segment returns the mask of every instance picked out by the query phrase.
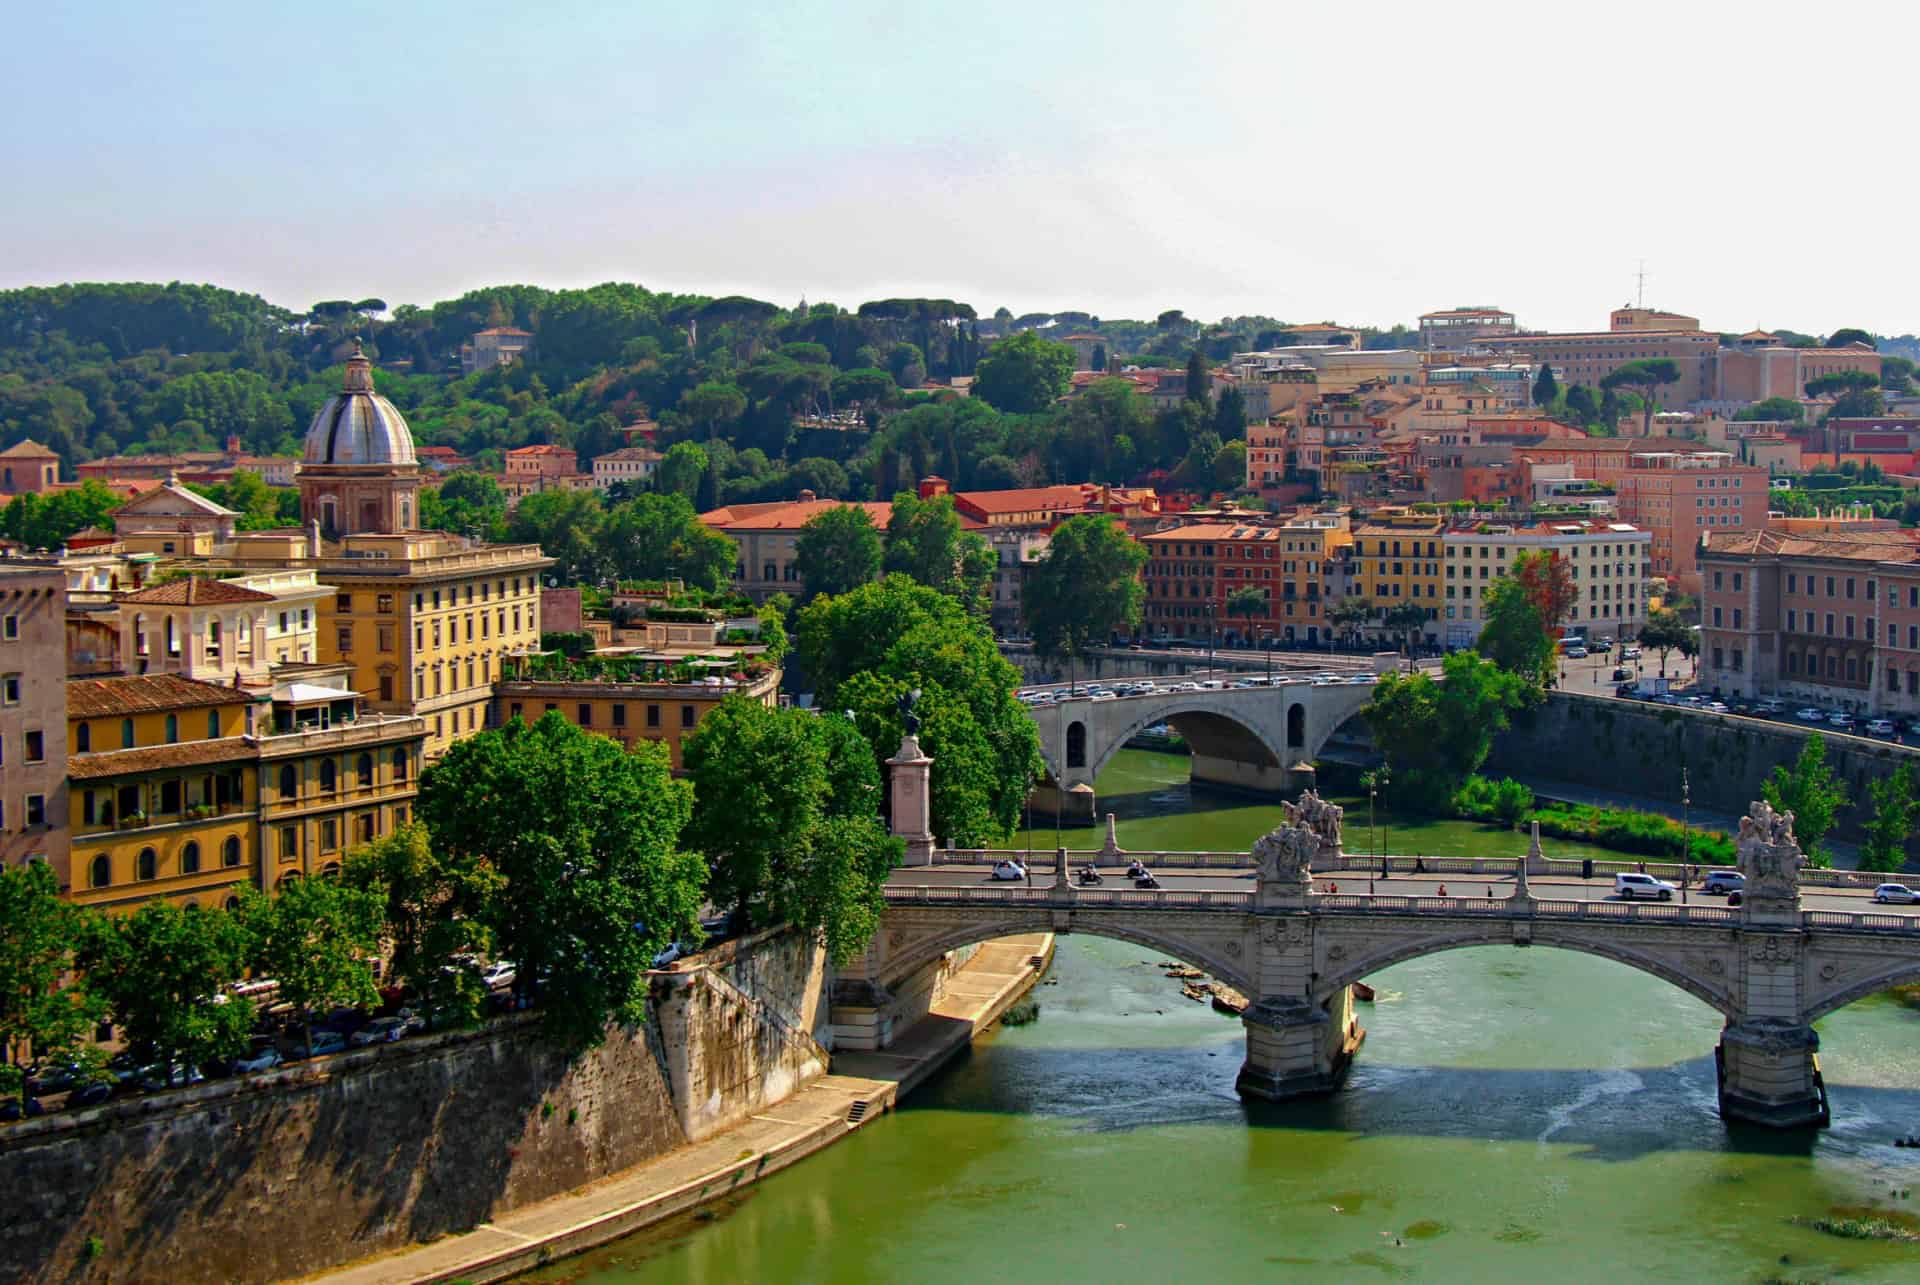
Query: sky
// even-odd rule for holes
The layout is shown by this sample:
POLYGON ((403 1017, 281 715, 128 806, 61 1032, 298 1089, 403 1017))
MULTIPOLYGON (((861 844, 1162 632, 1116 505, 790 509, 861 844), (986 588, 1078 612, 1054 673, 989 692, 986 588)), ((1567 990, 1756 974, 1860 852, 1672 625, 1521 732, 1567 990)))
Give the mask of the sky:
POLYGON ((904 294, 959 298, 983 312, 1081 310, 1108 317, 1267 315, 1294 322, 1390 325, 1436 308, 1496 303, 1532 329, 1605 329, 1607 311, 1635 298, 1645 263, 1645 301, 1724 329, 1920 331, 1920 267, 1907 247, 1920 181, 1910 157, 1911 85, 1898 60, 1920 35, 1920 6, 1858 3, 1833 23, 1789 3, 1286 3, 976 0, 971 5, 392 0, 317 4, 95 1, 10 7, 9 126, 0 137, 0 287, 88 280, 207 280, 299 309, 329 297, 429 303, 481 285, 518 281, 558 288, 624 279, 653 289, 843 304, 904 294))

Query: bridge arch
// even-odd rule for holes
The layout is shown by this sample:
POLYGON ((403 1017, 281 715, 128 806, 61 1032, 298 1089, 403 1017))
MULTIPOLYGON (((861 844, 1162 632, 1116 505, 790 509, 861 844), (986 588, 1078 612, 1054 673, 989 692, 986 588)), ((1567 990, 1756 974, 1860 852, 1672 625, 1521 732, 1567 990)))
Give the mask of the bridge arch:
POLYGON ((1810 1024, 1850 1004, 1897 986, 1920 983, 1920 960, 1911 958, 1896 963, 1891 967, 1825 995, 1810 1006, 1806 1014, 1806 1021, 1810 1024))
POLYGON ((1258 989, 1242 965, 1223 951, 1174 930, 1164 931, 1119 918, 1108 919, 1076 914, 1071 924, 1062 926, 1049 909, 1011 911, 990 921, 954 922, 920 933, 889 926, 882 931, 902 932, 903 939, 896 952, 891 949, 877 976, 883 986, 891 987, 951 951, 1027 932, 1077 933, 1127 942, 1187 963, 1251 997, 1258 989))
MULTIPOLYGON (((1607 939, 1611 926, 1601 925, 1596 933, 1556 932, 1545 922, 1538 924, 1529 945, 1581 953, 1615 962, 1661 979, 1692 995, 1731 1021, 1740 1020, 1737 1001, 1727 981, 1695 974, 1681 963, 1607 939)), ((1397 941, 1350 961, 1343 958, 1313 979, 1312 999, 1321 1004, 1346 987, 1395 964, 1432 955, 1479 946, 1516 946, 1510 924, 1461 924, 1456 931, 1397 941)))
POLYGON ((1097 778, 1125 743, 1149 727, 1159 723, 1174 725, 1191 747, 1198 736, 1201 741, 1224 742, 1240 741, 1243 749, 1250 743, 1268 756, 1264 766, 1280 766, 1286 762, 1285 749, 1255 720, 1219 709, 1211 702, 1193 701, 1149 702, 1149 712, 1128 711, 1130 717, 1096 750, 1088 767, 1091 778, 1097 778))

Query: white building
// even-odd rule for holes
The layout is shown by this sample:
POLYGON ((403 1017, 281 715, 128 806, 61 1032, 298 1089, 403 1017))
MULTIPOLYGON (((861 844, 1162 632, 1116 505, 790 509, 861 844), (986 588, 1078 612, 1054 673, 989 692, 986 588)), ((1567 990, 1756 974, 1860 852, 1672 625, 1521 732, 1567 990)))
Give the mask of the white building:
POLYGON ((1633 637, 1645 622, 1646 582, 1650 574, 1651 532, 1628 523, 1568 519, 1530 523, 1487 521, 1449 529, 1442 537, 1444 568, 1443 642, 1449 646, 1471 646, 1484 625, 1487 588, 1510 571, 1520 554, 1545 550, 1568 563, 1577 599, 1566 628, 1583 627, 1589 636, 1633 637))
POLYGON ((649 447, 634 445, 621 448, 596 457, 592 465, 592 484, 595 489, 604 491, 621 482, 640 482, 650 478, 663 459, 663 454, 649 447))

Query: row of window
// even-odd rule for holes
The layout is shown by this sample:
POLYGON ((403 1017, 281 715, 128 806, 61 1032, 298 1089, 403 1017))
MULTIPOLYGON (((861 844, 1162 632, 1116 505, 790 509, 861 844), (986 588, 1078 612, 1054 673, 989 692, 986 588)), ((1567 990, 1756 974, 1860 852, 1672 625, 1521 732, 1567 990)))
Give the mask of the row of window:
MULTIPOLYGON (((486 603, 496 596, 503 600, 511 596, 531 595, 538 587, 537 577, 529 576, 524 578, 517 576, 509 580, 502 578, 495 582, 479 581, 478 601, 486 603)), ((415 612, 462 605, 461 585, 445 589, 445 600, 441 589, 415 591, 415 612)), ((352 594, 342 592, 336 599, 337 611, 348 612, 352 611, 352 594)), ((392 611, 392 595, 378 594, 376 603, 378 611, 384 613, 392 611)), ((469 606, 476 601, 475 584, 469 583, 464 586, 464 603, 469 606)))
MULTIPOLYGON (((74 745, 76 753, 93 752, 93 722, 83 721, 74 726, 74 745)), ((120 721, 119 736, 119 749, 136 748, 136 727, 134 718, 124 718, 120 721)), ((180 741, 180 719, 178 714, 166 714, 163 724, 164 744, 174 744, 180 741)), ((206 739, 221 739, 220 712, 216 709, 206 712, 206 739)))
MULTIPOLYGON (((415 622, 415 651, 425 651, 430 632, 433 649, 446 644, 460 644, 460 620, 433 619, 430 624, 415 622)), ((343 655, 351 653, 353 635, 350 623, 337 626, 338 647, 343 655)), ((494 629, 504 638, 509 632, 509 609, 503 606, 496 609, 494 629)), ((381 625, 378 632, 379 651, 393 651, 393 637, 390 626, 381 625)), ((464 618, 465 642, 472 643, 476 638, 475 613, 468 612, 464 618)), ((478 636, 481 641, 490 638, 488 612, 482 611, 478 614, 478 636)), ((521 608, 516 606, 511 609, 511 628, 516 634, 522 630, 521 608)), ((534 620, 530 609, 526 622, 530 628, 534 620)))
MULTIPOLYGON (((1801 613, 1795 610, 1787 610, 1785 632, 1793 633, 1802 632, 1800 626, 1804 618, 1805 634, 1822 633, 1826 636, 1852 638, 1856 636, 1856 617, 1850 614, 1837 618, 1843 632, 1836 634, 1836 613, 1824 613, 1824 629, 1820 628, 1821 618, 1812 611, 1801 613)), ((1876 636, 1875 620, 1869 616, 1864 623, 1864 637, 1870 641, 1876 636)), ((1741 609, 1732 609, 1732 627, 1740 629, 1742 616, 1741 609)), ((1715 627, 1721 626, 1722 615, 1721 608, 1712 608, 1712 622, 1715 627)))
MULTIPOLYGON (((88 887, 101 890, 113 885, 113 864, 109 853, 98 853, 89 862, 88 887)), ((134 879, 140 882, 151 881, 160 877, 160 855, 153 846, 141 848, 135 859, 134 879)), ((202 866, 201 846, 197 841, 189 840, 181 848, 178 860, 178 875, 190 875, 200 873, 202 866)), ((242 845, 239 836, 228 836, 222 844, 220 862, 222 868, 238 868, 242 862, 242 845)))
MULTIPOLYGON (((610 705, 611 726, 617 728, 628 727, 628 703, 617 702, 610 705)), ((697 725, 697 707, 690 704, 684 704, 679 707, 679 727, 690 730, 697 725)), ((588 729, 594 725, 594 705, 583 702, 577 705, 576 725, 588 729)), ((648 703, 645 707, 645 728, 656 729, 662 727, 662 705, 648 703)), ((516 701, 510 705, 509 718, 524 718, 524 706, 516 701)), ((549 702, 544 705, 544 712, 556 711, 557 703, 549 702)))

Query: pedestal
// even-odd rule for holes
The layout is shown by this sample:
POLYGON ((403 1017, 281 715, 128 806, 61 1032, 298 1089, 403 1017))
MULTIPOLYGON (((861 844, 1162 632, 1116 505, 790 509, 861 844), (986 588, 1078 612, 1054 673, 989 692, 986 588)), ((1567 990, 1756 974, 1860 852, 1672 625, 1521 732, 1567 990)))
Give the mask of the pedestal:
POLYGON ((1331 1012, 1304 999, 1268 998, 1250 1006, 1243 1014, 1247 1043, 1247 1055, 1235 1084, 1241 1095, 1272 1101, 1328 1093, 1339 1087, 1365 1034, 1352 1017, 1351 992, 1347 987, 1334 999, 1331 1012))
POLYGON ((909 734, 903 738, 898 753, 886 762, 889 769, 892 833, 905 841, 904 865, 932 865, 934 842, 930 826, 930 772, 933 760, 922 752, 916 736, 909 734))
POLYGON ((1549 873, 1549 868, 1541 846, 1539 822, 1535 820, 1531 824, 1529 848, 1522 866, 1524 873, 1534 875, 1543 876, 1549 873))
POLYGON ((1720 1107, 1723 1117, 1780 1128, 1825 1127, 1830 1118, 1826 1094, 1817 1064, 1818 1036, 1812 1027, 1778 1019, 1760 1019, 1726 1026, 1716 1053, 1720 1107))

